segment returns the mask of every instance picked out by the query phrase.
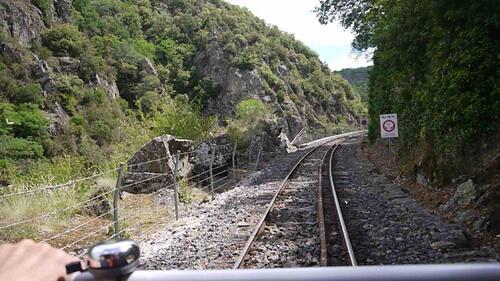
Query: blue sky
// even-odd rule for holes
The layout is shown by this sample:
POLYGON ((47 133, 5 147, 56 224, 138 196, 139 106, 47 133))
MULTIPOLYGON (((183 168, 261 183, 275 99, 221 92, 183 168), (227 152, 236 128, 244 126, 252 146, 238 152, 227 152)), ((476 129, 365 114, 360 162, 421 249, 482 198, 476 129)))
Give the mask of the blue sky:
POLYGON ((332 70, 370 65, 371 61, 366 56, 354 54, 351 50, 351 43, 353 36, 351 33, 345 30, 337 23, 332 23, 326 26, 319 23, 313 11, 314 8, 319 4, 319 0, 226 0, 227 2, 248 8, 253 14, 265 20, 269 24, 277 25, 281 30, 294 34, 296 39, 300 40, 318 53, 321 60, 327 63, 332 70))

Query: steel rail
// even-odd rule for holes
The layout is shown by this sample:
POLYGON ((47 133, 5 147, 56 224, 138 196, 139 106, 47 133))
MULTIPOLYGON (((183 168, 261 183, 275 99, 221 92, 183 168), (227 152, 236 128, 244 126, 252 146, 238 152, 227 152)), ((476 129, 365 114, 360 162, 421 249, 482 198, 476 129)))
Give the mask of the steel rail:
MULTIPOLYGON (((333 197, 336 209, 336 214, 342 231, 342 235, 348 252, 350 263, 353 267, 357 266, 357 262, 355 256, 351 243, 345 222, 343 218, 342 212, 334 184, 332 171, 333 165, 333 156, 335 152, 339 145, 336 145, 332 151, 329 162, 329 178, 333 197)), ((343 141, 339 142, 342 143, 343 141)))
MULTIPOLYGON (((318 224, 320 240, 320 266, 328 266, 328 254, 326 234, 325 221, 323 199, 322 193, 323 185, 323 180, 322 182, 323 174, 323 170, 328 153, 332 150, 334 151, 338 144, 334 144, 328 149, 324 155, 319 168, 318 179, 318 194, 317 198, 318 202, 317 206, 318 208, 318 224)), ((331 165, 326 165, 329 167, 331 165)))
POLYGON ((320 144, 312 148, 301 157, 290 171, 281 184, 277 191, 274 195, 267 207, 266 210, 260 219, 258 223, 254 229, 250 237, 245 244, 238 258, 234 264, 232 268, 235 269, 240 269, 243 264, 244 260, 251 248, 261 230, 264 228, 267 218, 272 210, 277 198, 283 191, 288 181, 292 174, 296 171, 299 166, 306 158, 320 147, 325 144, 320 144))

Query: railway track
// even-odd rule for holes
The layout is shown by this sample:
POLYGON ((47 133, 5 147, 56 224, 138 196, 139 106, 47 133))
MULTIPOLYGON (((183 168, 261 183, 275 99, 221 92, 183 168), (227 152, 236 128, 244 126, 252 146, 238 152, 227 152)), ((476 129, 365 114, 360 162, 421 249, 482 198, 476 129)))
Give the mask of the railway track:
POLYGON ((356 263, 342 216, 339 203, 336 194, 331 168, 333 156, 338 145, 342 140, 332 142, 314 147, 301 158, 283 181, 280 187, 270 201, 265 212, 246 243, 233 267, 234 269, 243 268, 303 267, 335 265, 356 265, 356 263))

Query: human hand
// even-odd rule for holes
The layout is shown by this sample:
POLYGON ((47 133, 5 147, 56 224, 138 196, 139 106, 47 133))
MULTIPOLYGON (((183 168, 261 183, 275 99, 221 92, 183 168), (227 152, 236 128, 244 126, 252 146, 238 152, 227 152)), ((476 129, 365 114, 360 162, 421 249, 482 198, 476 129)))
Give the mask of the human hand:
POLYGON ((70 255, 61 250, 54 248, 47 244, 38 244, 30 240, 24 240, 16 244, 4 244, 0 245, 0 281, 66 281, 70 279, 66 272, 65 264, 78 261, 78 258, 70 255))

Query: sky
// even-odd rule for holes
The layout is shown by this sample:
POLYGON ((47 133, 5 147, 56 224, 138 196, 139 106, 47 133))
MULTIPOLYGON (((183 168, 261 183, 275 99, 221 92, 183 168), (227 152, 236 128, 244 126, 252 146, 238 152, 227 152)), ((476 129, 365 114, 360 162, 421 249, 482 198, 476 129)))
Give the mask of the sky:
POLYGON ((337 23, 331 23, 327 25, 321 25, 318 21, 313 10, 319 4, 319 0, 226 0, 227 2, 247 8, 256 16, 264 20, 269 24, 275 25, 283 31, 294 34, 295 38, 303 42, 318 53, 322 61, 327 63, 332 70, 340 70, 344 68, 352 68, 371 65, 371 61, 364 55, 359 55, 352 52, 351 44, 353 36, 350 32, 345 30, 337 23))

